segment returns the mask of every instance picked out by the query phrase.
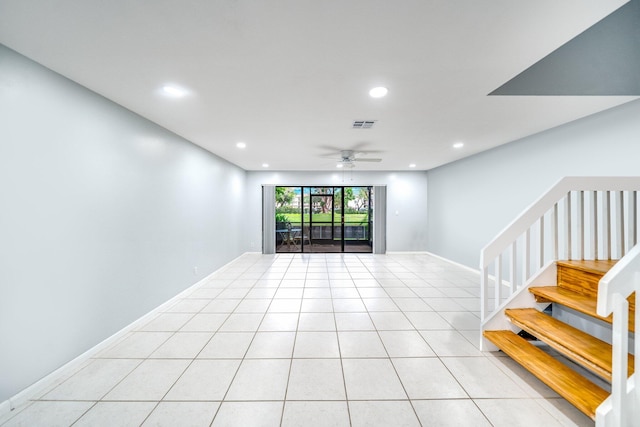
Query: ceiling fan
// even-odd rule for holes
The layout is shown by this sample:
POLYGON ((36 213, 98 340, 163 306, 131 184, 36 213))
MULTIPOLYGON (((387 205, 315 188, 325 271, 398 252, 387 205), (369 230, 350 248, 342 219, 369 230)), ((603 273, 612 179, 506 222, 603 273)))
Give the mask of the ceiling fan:
POLYGON ((357 152, 353 150, 342 150, 340 153, 340 160, 338 161, 338 165, 342 165, 344 167, 354 167, 356 162, 381 162, 382 160, 381 158, 357 157, 359 154, 366 154, 366 152, 357 152))

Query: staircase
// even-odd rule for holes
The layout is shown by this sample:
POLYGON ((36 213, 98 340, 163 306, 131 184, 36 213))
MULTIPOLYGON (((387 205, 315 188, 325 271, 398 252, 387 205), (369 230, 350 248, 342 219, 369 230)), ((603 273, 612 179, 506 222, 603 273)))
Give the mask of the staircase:
POLYGON ((561 179, 528 207, 480 251, 481 282, 480 291, 481 339, 480 346, 483 351, 502 350, 594 420, 597 427, 640 427, 640 372, 640 368, 629 354, 640 355, 640 339, 634 340, 635 330, 640 329, 640 318, 635 318, 635 308, 640 302, 640 208, 640 176, 632 177, 566 177, 561 179), (555 308, 555 318, 548 314, 545 307, 555 308), (575 325, 580 325, 581 331, 559 320, 566 320, 575 325), (549 349, 560 355, 552 358, 549 349), (582 331, 593 331, 596 337, 582 331))
MULTIPOLYGON (((510 322, 512 328, 499 330, 487 330, 483 332, 484 337, 592 419, 596 420, 596 410, 609 395, 609 391, 602 388, 577 370, 572 369, 570 364, 551 355, 545 348, 552 348, 566 358, 606 381, 611 383, 612 373, 612 348, 610 344, 563 322, 536 308, 505 308, 504 314, 510 322), (519 336, 518 331, 525 331, 528 338, 535 337, 536 341, 519 336)), ((535 298, 535 302, 545 305, 561 305, 592 317, 595 321, 612 322, 612 316, 602 317, 596 314, 598 283, 607 271, 614 265, 616 261, 557 261, 557 283, 550 286, 532 286, 527 289, 535 298)), ((635 303, 633 298, 629 298, 629 330, 634 332, 634 323, 635 303)), ((627 354, 628 375, 633 374, 634 356, 627 354)))

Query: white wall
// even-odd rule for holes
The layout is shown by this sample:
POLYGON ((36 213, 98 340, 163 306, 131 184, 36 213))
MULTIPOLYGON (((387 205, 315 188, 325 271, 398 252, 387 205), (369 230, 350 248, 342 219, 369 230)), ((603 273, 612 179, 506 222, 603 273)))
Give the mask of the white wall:
POLYGON ((432 170, 428 172, 429 198, 428 248, 431 252, 478 269, 480 250, 521 212, 563 176, 640 176, 640 101, 634 101, 615 108, 562 126, 432 170))
POLYGON ((247 183, 247 199, 249 215, 248 224, 248 239, 254 251, 261 251, 261 187, 265 184, 284 186, 335 185, 356 186, 387 185, 387 251, 425 251, 427 242, 427 172, 344 172, 268 172, 248 172, 247 183))
POLYGON ((0 45, 0 403, 85 351, 247 250, 244 230, 246 172, 117 105, 40 66, 0 45))

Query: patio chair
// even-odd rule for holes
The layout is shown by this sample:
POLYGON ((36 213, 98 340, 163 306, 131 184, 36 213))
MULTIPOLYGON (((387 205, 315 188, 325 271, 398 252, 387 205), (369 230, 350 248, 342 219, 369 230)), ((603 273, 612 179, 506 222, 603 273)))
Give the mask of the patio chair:
POLYGON ((308 242, 309 246, 311 243, 309 231, 309 226, 303 226, 302 230, 302 234, 301 236, 299 232, 295 234, 294 239, 297 243, 303 242, 302 243, 308 242))

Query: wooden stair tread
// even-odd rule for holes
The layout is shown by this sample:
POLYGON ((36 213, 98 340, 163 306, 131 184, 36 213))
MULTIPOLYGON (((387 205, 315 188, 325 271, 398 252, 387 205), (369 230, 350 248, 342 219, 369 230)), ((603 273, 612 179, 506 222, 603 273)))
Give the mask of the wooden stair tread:
MULTIPOLYGON (((529 291, 534 294, 538 302, 554 302, 590 316, 612 324, 612 315, 605 317, 598 316, 596 309, 597 305, 597 301, 595 297, 578 293, 567 289, 555 286, 550 286, 546 287, 530 287, 529 291)), ((635 309, 630 307, 628 327, 631 332, 635 332, 635 309)))
POLYGON ((499 330, 497 331, 485 331, 484 336, 513 359, 585 414, 594 420, 597 407, 608 397, 609 393, 540 349, 530 343, 523 338, 508 330, 499 330))
MULTIPOLYGON (((533 308, 524 308, 522 309, 506 309, 505 313, 515 325, 541 340, 567 357, 610 382, 612 367, 612 349, 611 345, 578 329, 541 312, 533 308)), ((629 355, 628 363, 629 375, 633 374, 633 356, 629 355)))
POLYGON ((555 263, 560 266, 565 266, 587 272, 594 273, 598 274, 599 273, 603 275, 609 271, 617 262, 619 260, 559 260, 555 263))
POLYGON ((557 286, 571 290, 575 292, 584 294, 596 297, 598 293, 599 282, 603 277, 617 261, 613 260, 594 261, 592 260, 573 260, 569 261, 557 261, 557 286))

